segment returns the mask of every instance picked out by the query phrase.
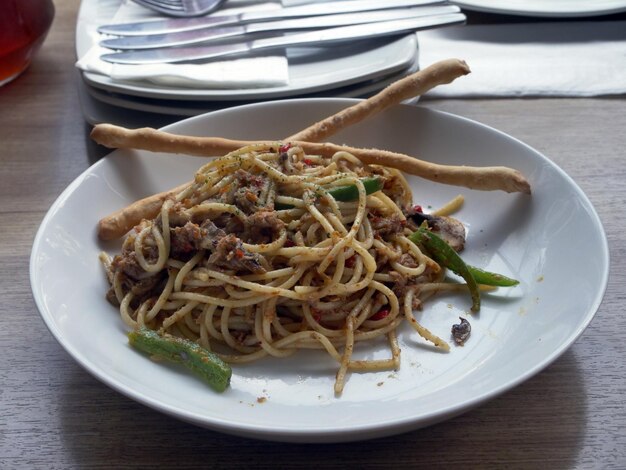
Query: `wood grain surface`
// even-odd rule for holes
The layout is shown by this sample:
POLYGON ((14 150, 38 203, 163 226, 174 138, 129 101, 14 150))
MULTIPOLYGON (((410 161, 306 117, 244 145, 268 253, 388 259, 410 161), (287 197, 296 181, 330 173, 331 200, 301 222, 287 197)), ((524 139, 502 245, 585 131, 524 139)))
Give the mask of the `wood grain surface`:
POLYGON ((49 333, 35 308, 29 282, 28 264, 33 237, 47 209, 64 188, 87 167, 107 152, 88 141, 89 126, 84 122, 76 89, 74 30, 79 0, 56 0, 57 16, 49 37, 30 68, 18 80, 0 89, 0 214, 3 222, 0 231, 0 346, 0 469, 44 468, 385 468, 626 468, 626 309, 626 214, 623 208, 626 197, 626 105, 623 97, 592 99, 423 100, 420 105, 455 113, 491 125, 518 138, 548 156, 564 169, 588 195, 604 223, 611 251, 611 272, 606 296, 593 322, 571 349, 547 369, 507 393, 453 420, 402 435, 354 444, 307 445, 277 444, 227 436, 189 425, 140 405, 100 383, 76 364, 49 333))

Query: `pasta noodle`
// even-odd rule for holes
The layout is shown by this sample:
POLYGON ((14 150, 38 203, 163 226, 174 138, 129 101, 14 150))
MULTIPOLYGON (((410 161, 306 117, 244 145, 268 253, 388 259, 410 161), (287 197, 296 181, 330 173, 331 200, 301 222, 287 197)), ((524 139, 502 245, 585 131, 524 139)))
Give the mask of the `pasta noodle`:
POLYGON ((400 358, 396 329, 408 322, 418 334, 441 349, 448 349, 447 343, 419 324, 412 313, 426 297, 439 290, 464 288, 442 283, 446 272, 406 237, 418 227, 411 217, 412 199, 410 188, 399 169, 365 164, 345 150, 331 155, 307 155, 301 146, 277 143, 254 143, 211 161, 197 171, 193 181, 160 198, 160 210, 154 219, 141 221, 125 238, 120 255, 100 254, 111 286, 107 298, 119 307, 121 318, 131 329, 143 326, 193 340, 230 363, 247 363, 267 356, 286 357, 301 349, 322 349, 337 362, 335 393, 342 393, 349 372, 399 368, 400 358), (356 360, 352 351, 361 342, 385 337, 390 349, 388 359, 356 360))

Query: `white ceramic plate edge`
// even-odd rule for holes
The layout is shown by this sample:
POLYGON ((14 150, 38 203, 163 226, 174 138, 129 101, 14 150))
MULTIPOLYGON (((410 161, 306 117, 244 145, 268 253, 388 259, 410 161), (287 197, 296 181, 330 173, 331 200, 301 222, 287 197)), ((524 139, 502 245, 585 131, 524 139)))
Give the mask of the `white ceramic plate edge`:
POLYGON ((526 16, 549 17, 578 17, 597 16, 618 13, 626 11, 626 2, 622 0, 591 0, 587 1, 583 0, 550 1, 540 0, 509 0, 505 1, 497 0, 460 0, 451 2, 463 8, 482 12, 526 16))
MULTIPOLYGON (((177 101, 172 105, 162 102, 144 102, 136 100, 136 96, 117 93, 112 94, 103 88, 93 87, 83 81, 82 85, 92 98, 100 102, 117 107, 139 112, 146 112, 170 115, 190 117, 211 112, 220 109, 219 102, 215 103, 200 101, 200 103, 205 103, 206 110, 202 110, 196 107, 186 107, 185 102, 177 101)), ((333 97, 342 98, 358 98, 376 92, 402 78, 417 71, 419 67, 419 50, 417 48, 414 61, 407 69, 379 78, 332 90, 333 97)))

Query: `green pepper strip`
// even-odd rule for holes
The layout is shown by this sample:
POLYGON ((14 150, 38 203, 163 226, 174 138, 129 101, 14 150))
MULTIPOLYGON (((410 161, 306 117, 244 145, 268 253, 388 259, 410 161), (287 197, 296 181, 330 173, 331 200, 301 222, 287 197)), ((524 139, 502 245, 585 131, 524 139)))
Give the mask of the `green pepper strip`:
MULTIPOLYGON (((348 185, 331 188, 326 192, 338 201, 346 202, 358 200, 359 196, 358 188, 354 185, 348 185)), ((374 193, 382 189, 382 181, 376 177, 370 177, 361 179, 367 195, 374 193)), ((294 208, 294 206, 289 204, 275 203, 275 210, 285 210, 294 208)))
POLYGON ((480 294, 477 282, 468 267, 458 254, 442 239, 424 227, 420 227, 419 229, 408 237, 412 242, 425 248, 436 262, 444 266, 463 278, 466 282, 468 286, 472 300, 472 311, 477 312, 480 308, 480 294))
MULTIPOLYGON (((327 191, 335 200, 345 202, 354 201, 359 199, 359 193, 356 185, 348 185, 332 188, 327 191)), ((364 185, 366 194, 372 194, 382 189, 382 182, 378 177, 362 178, 361 181, 364 185)))
POLYGON ((228 387, 232 373, 231 367, 213 353, 203 348, 194 342, 166 334, 162 336, 158 333, 142 326, 139 330, 128 332, 129 344, 137 349, 155 356, 169 360, 176 363, 181 363, 198 375, 214 389, 219 392, 223 392, 228 387))
POLYGON ((519 281, 516 280, 497 273, 486 271, 476 267, 467 264, 467 266, 472 275, 478 284, 493 286, 506 287, 510 287, 518 285, 519 281))

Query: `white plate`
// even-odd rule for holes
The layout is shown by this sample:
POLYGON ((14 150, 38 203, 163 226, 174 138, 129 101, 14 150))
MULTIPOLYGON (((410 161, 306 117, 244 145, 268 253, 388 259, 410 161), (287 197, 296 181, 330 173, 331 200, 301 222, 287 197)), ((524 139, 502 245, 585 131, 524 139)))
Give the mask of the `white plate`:
MULTIPOLYGON (((148 83, 116 82, 105 76, 92 73, 83 73, 84 80, 91 86, 109 91, 150 98, 186 100, 250 100, 273 99, 333 89, 383 77, 400 71, 410 66, 414 60, 417 47, 417 37, 415 33, 395 40, 385 39, 368 44, 358 43, 327 48, 301 48, 288 50, 290 83, 286 86, 231 90, 162 87, 148 83)), ((82 0, 77 22, 76 41, 77 56, 81 57, 98 41, 97 27, 108 22, 115 12, 115 0, 82 0)))
MULTIPOLYGON (((402 151, 436 162, 452 164, 507 165, 521 170, 531 180, 533 196, 464 190, 411 178, 416 203, 438 206, 461 192, 467 200, 458 217, 468 225, 468 241, 464 256, 468 262, 518 278, 521 286, 484 296, 482 312, 470 318, 473 333, 464 347, 453 347, 449 354, 436 353, 407 328, 398 335, 403 354, 400 371, 350 375, 342 397, 334 397, 332 389, 336 365, 322 352, 304 351, 286 359, 269 359, 235 368, 231 388, 219 395, 185 371, 152 362, 126 345, 125 329, 116 309, 105 301, 106 279, 97 258, 100 250, 116 251, 120 243, 100 243, 96 236, 97 219, 137 199, 187 181, 205 159, 134 151, 117 151, 93 165, 69 185, 49 210, 36 236, 31 256, 30 273, 34 299, 49 330, 76 361, 100 380, 129 397, 172 416, 222 432, 265 439, 306 442, 338 442, 383 436, 418 428, 455 416, 505 391, 534 375, 561 355, 585 329, 601 302, 608 278, 608 248, 603 228, 589 200, 570 178, 551 161, 523 143, 496 130, 464 118, 415 106, 398 106, 334 137, 334 141, 366 147, 373 146, 402 151), (580 253, 585 253, 585 272, 580 272, 580 253)), ((166 129, 179 133, 253 139, 278 139, 357 101, 345 99, 317 99, 262 103, 227 109, 182 121, 166 129)), ((461 295, 429 300, 419 320, 434 333, 448 338, 451 325, 467 314, 469 299, 461 295)), ((386 353, 378 344, 365 347, 375 357, 386 353)))
MULTIPOLYGON (((92 98, 100 102, 113 106, 130 110, 136 111, 179 116, 193 116, 241 104, 241 101, 219 101, 215 102, 205 101, 192 101, 166 100, 140 97, 118 93, 113 93, 97 88, 92 87, 83 82, 82 85, 92 98)), ((367 97, 402 78, 419 70, 418 50, 416 50, 414 61, 408 68, 396 73, 374 80, 368 80, 356 84, 306 95, 300 98, 321 97, 329 96, 343 98, 358 98, 367 97)))
POLYGON ((505 0, 455 0, 451 2, 466 9, 492 13, 544 17, 579 17, 605 15, 626 11, 626 1, 622 0, 505 0))
POLYGON ((183 116, 178 116, 148 113, 144 111, 138 111, 122 108, 98 101, 91 96, 87 90, 87 86, 80 77, 77 77, 77 90, 83 116, 87 123, 93 125, 103 123, 110 123, 129 128, 147 127, 146 126, 157 128, 164 126, 184 118, 183 116))

